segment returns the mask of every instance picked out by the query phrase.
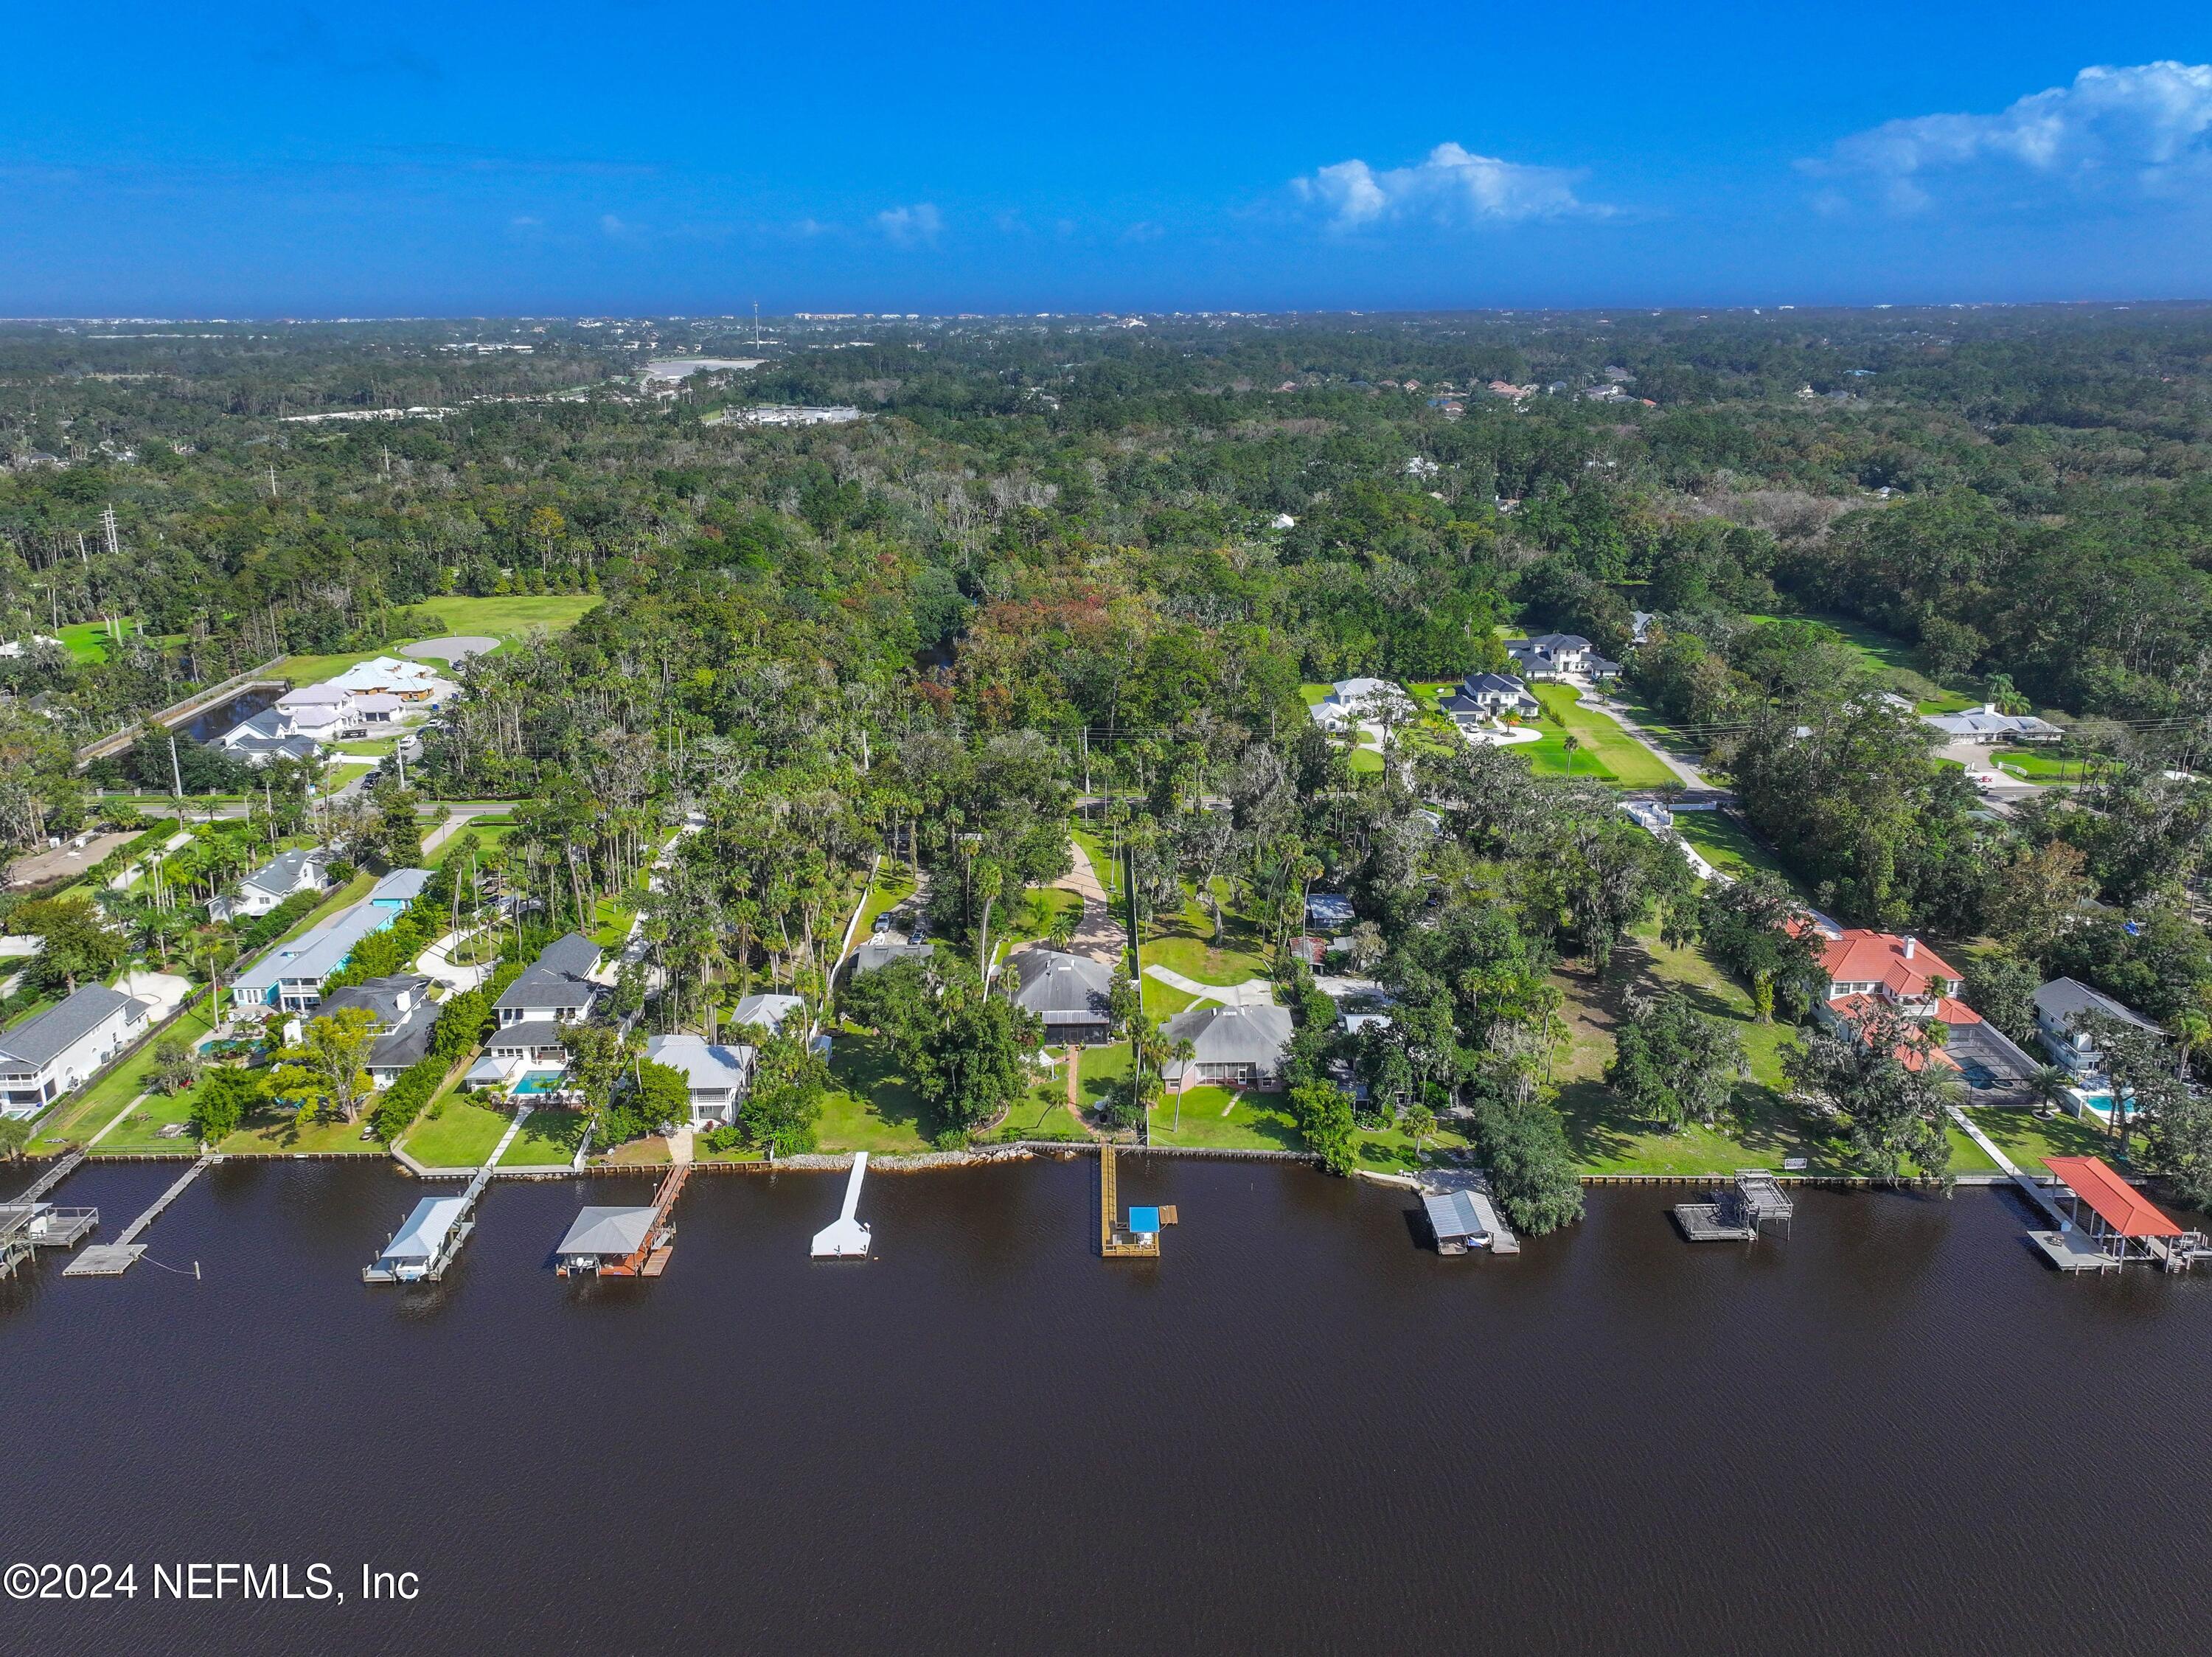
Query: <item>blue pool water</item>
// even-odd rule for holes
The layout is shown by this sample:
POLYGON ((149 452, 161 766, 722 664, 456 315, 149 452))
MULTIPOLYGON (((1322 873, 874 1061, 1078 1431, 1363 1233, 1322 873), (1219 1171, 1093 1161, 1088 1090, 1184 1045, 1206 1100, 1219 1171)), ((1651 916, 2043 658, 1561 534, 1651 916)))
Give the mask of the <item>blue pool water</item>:
POLYGON ((564 1073, 554 1071, 532 1071, 525 1075, 515 1085, 512 1090, 514 1094, 538 1094, 556 1091, 559 1088, 564 1073))

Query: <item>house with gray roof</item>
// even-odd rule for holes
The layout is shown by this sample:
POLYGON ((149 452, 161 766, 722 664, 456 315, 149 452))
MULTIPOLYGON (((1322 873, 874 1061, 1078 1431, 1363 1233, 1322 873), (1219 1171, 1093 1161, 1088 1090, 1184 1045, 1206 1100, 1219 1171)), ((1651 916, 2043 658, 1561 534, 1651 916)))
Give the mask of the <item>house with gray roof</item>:
POLYGON ((2080 1026, 2086 1014, 2100 1014, 2148 1033, 2160 1033, 2157 1026, 2113 998, 2071 978, 2060 978, 2039 986, 2033 997, 2039 1040, 2054 1062, 2087 1082, 2106 1080, 2104 1063, 2094 1034, 2080 1026))
POLYGON ((1589 640, 1577 635, 1550 633, 1507 643, 1507 649, 1522 677, 1534 679, 1557 679, 1579 675, 1595 681, 1619 677, 1621 666, 1600 656, 1589 640))
POLYGON ((266 914, 289 898, 302 891, 319 891, 325 882, 328 853, 322 846, 295 848, 281 854, 242 880, 236 899, 218 895, 208 905, 211 917, 218 921, 266 914))
POLYGON ((0 1116, 32 1118, 88 1079, 146 1031, 149 1004, 103 984, 88 984, 61 1002, 0 1033, 0 1116))
POLYGON ((1528 718, 1540 716, 1541 707, 1520 679, 1506 674, 1475 671, 1466 675, 1459 687, 1441 699, 1440 705, 1444 713, 1457 717, 1499 717, 1510 714, 1528 718))
POLYGON ((1047 1041, 1055 1045, 1100 1044, 1109 1039, 1113 1024, 1108 1000, 1114 973, 1111 966, 1081 955, 1036 947, 1018 952, 1007 960, 1000 984, 1015 1004, 1039 1017, 1044 1024, 1047 1041))
POLYGON ((376 1087, 390 1087, 404 1071, 428 1054, 440 1009, 430 997, 431 978, 419 974, 400 974, 373 979, 333 991, 322 1000, 315 1016, 327 1016, 350 1008, 368 1013, 378 1035, 366 1065, 376 1087))
POLYGON ((1168 1020, 1162 1031, 1171 1046, 1188 1039, 1195 1051, 1190 1061, 1170 1060, 1164 1069, 1164 1080, 1180 1087, 1193 1084, 1267 1087, 1279 1084, 1292 1032, 1291 1014, 1283 1007, 1266 1004, 1253 1006, 1200 1005, 1168 1020))
POLYGON ((794 1014, 802 1012, 805 1004, 802 998, 795 995, 779 993, 763 993, 746 996, 740 1000, 733 1010, 730 1022, 736 1026, 754 1026, 775 1034, 781 1031, 786 1020, 794 1014))
POLYGON ((937 947, 932 942, 908 942, 893 935, 878 937, 854 949, 851 958, 850 975, 856 978, 902 960, 915 959, 927 962, 937 947))
POLYGON ((501 1038, 507 1035, 508 1026, 538 1023, 568 1024, 587 1018, 603 986, 593 978, 603 954, 598 944, 580 933, 570 932, 550 944, 495 1002, 494 1010, 501 1038))

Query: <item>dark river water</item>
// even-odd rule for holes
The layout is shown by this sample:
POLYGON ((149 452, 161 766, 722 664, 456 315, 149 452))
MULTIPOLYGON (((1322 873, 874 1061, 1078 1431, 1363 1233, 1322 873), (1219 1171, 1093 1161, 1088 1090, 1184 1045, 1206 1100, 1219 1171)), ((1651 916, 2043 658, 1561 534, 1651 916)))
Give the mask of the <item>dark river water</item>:
MULTIPOLYGON (((364 1288, 357 1271, 424 1188, 385 1170, 321 1164, 233 1166, 205 1175, 151 1230, 151 1257, 119 1281, 62 1281, 56 1258, 0 1295, 6 1458, 0 1561, 136 1563, 135 1602, 0 1604, 0 1650, 21 1654, 1109 1653, 1328 1651, 1727 1653, 2185 1651, 2212 1622, 2204 1484, 2211 1471, 2212 1278, 2062 1279, 2028 1256, 2021 1214, 2003 1195, 1802 1194, 1794 1235, 1747 1250, 1678 1241, 1661 1191, 1594 1191, 1587 1221, 1512 1258, 1442 1259, 1418 1246, 1407 1195, 1274 1167, 1127 1161, 1123 1197, 1181 1207, 1157 1263, 1097 1258, 1094 1165, 1051 1163, 868 1179, 862 1203, 881 1258, 844 1266, 809 1261, 807 1239, 836 1212, 842 1180, 817 1175, 695 1179, 669 1275, 653 1283, 569 1284, 544 1265, 578 1204, 642 1199, 643 1180, 495 1186, 459 1270, 426 1291, 364 1288), (152 1565, 191 1562, 325 1563, 345 1602, 156 1601, 152 1565), (420 1574, 412 1602, 363 1602, 362 1565, 420 1574)), ((57 1196, 102 1207, 110 1234, 175 1173, 143 1164, 81 1173, 57 1196)))

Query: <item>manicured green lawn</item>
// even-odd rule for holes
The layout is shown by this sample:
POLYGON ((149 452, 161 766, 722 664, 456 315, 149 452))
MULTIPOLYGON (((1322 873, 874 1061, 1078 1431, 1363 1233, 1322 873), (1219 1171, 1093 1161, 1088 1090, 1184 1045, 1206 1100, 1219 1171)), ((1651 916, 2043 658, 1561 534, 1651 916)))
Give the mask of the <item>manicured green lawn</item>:
POLYGON ((219 1147, 226 1154, 337 1153, 384 1155, 386 1148, 375 1139, 362 1137, 364 1123, 348 1124, 337 1119, 312 1121, 303 1126, 297 1124, 291 1112, 258 1113, 219 1147))
POLYGON ((158 1130, 167 1125, 187 1122, 192 1102, 191 1089, 173 1095, 148 1094, 91 1152, 95 1155, 131 1152, 198 1152, 198 1143, 187 1128, 185 1133, 163 1139, 158 1130))
POLYGON ((1119 861, 1111 855, 1106 835, 1087 826, 1075 826, 1071 828, 1071 839, 1083 849, 1110 903, 1118 905, 1121 899, 1121 869, 1119 861))
POLYGON ((2045 1172, 2045 1159, 2051 1155, 2096 1155, 2110 1161, 2115 1158, 2115 1141, 2096 1123, 2063 1116, 2040 1120, 2029 1110, 2004 1107, 1969 1108, 1967 1115, 2023 1172, 2045 1172))
POLYGON ((1428 1164, 1429 1154, 1439 1148, 1458 1148, 1467 1145, 1465 1136, 1447 1129, 1428 1136, 1423 1142, 1421 1156, 1417 1159, 1411 1137, 1395 1126, 1385 1129, 1359 1130, 1358 1164, 1379 1172, 1414 1173, 1428 1164))
MULTIPOLYGON (((1760 1025, 1753 1019, 1748 995, 1697 947, 1669 948, 1647 927, 1618 953, 1607 979, 1596 985, 1583 972, 1560 973, 1571 1034, 1554 1062, 1559 1104, 1576 1161, 1586 1172, 1682 1175, 1719 1174, 1750 1166, 1779 1169, 1784 1159, 1805 1157, 1809 1173, 1850 1173, 1845 1148, 1826 1127, 1786 1099, 1780 1053, 1795 1032, 1782 1022, 1760 1025), (1696 1125, 1673 1132, 1629 1117, 1601 1078, 1614 1051, 1613 1030, 1626 1014, 1623 990, 1639 976, 1650 990, 1680 992, 1702 1014, 1727 1020, 1743 1044, 1753 1075, 1735 1089, 1734 1121, 1719 1130, 1696 1125)), ((1954 1172, 1993 1172, 1995 1166, 1954 1129, 1952 1133, 1954 1172)))
POLYGON ((1778 860, 1738 824, 1717 811, 1675 811, 1673 824, 1680 836, 1721 872, 1739 874, 1754 868, 1780 874, 1796 884, 1778 860))
POLYGON ((501 1167, 568 1165, 573 1162, 576 1149, 582 1141, 587 1118, 583 1112, 562 1109, 534 1110, 501 1161, 501 1167))
POLYGON ((325 793, 334 793, 376 769, 373 762, 359 760, 349 760, 329 765, 320 784, 325 793))
MULTIPOLYGON (((1145 966, 1159 965, 1200 983, 1225 986, 1269 975, 1265 943, 1250 921, 1224 905, 1223 936, 1216 944, 1211 912, 1194 897, 1187 899, 1183 911, 1176 917, 1155 916, 1142 947, 1141 961, 1145 966)), ((1147 1001, 1156 986, 1153 981, 1146 980, 1147 1001)))
POLYGON ((824 1151, 914 1152, 928 1148, 931 1126, 925 1123, 923 1103, 902 1073, 883 1038, 847 1023, 834 1030, 830 1070, 841 1090, 830 1095, 820 1125, 819 1142, 824 1151))
POLYGON ((1564 751, 1564 736, 1572 734, 1582 746, 1572 758, 1575 774, 1601 775, 1627 787, 1654 788, 1675 784, 1680 781, 1659 758, 1608 716, 1583 704, 1578 687, 1542 683, 1530 687, 1545 710, 1543 740, 1517 751, 1530 754, 1540 773, 1547 773, 1553 764, 1546 751, 1556 750, 1558 773, 1566 774, 1568 757, 1564 751))
POLYGON ((2063 755, 2051 749, 2000 749, 1991 755, 1994 768, 2031 781, 2041 783, 2081 782, 2086 766, 2080 755, 2063 755))
POLYGON ((617 1166, 655 1167, 669 1165, 672 1159, 667 1142, 657 1135, 625 1142, 593 1159, 597 1162, 617 1166))
POLYGON ((1194 1086, 1178 1098, 1173 1092, 1164 1093, 1151 1111, 1150 1141, 1154 1145, 1205 1148, 1303 1150, 1304 1147, 1281 1093, 1238 1093, 1218 1087, 1194 1086))
MULTIPOLYGON (((462 596, 432 599, 421 606, 438 617, 445 625, 440 633, 423 636, 481 635, 507 640, 519 638, 538 626, 557 631, 574 625, 580 617, 602 601, 599 594, 580 594, 475 598, 462 596)), ((328 655, 302 655, 284 658, 275 671, 297 686, 319 683, 361 662, 383 655, 398 655, 400 644, 416 641, 404 638, 376 649, 328 655)))
POLYGON ((1083 1141, 1090 1137, 1083 1126, 1067 1112, 1065 1063, 1066 1050, 1058 1050, 1061 1063, 1011 1107, 1003 1123, 991 1136, 1001 1140, 1051 1140, 1083 1141))
MULTIPOLYGON (((105 661, 112 638, 106 621, 92 621, 65 625, 55 636, 79 663, 105 661)), ((137 618, 124 618, 120 619, 121 631, 127 639, 137 627, 137 618)))
MULTIPOLYGON (((114 1068, 86 1092, 60 1101, 40 1124, 30 1148, 35 1153, 52 1149, 67 1143, 84 1143, 137 1094, 149 1091, 157 1035, 127 1062, 114 1068)), ((213 1027, 202 1002, 181 1013, 162 1033, 173 1033, 195 1044, 210 1035, 213 1027)))
POLYGON ((450 1094, 433 1101, 400 1144, 417 1161, 432 1167, 460 1167, 481 1166, 491 1154, 513 1118, 511 1111, 479 1103, 477 1098, 450 1094))

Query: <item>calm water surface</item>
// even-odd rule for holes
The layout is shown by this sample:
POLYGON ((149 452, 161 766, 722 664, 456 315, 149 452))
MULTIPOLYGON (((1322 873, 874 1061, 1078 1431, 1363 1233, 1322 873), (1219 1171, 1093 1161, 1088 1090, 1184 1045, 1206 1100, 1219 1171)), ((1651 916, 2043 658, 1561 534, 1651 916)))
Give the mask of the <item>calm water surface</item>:
MULTIPOLYGON (((805 1241, 837 1209, 838 1178, 702 1178, 684 1196, 675 1263, 659 1282, 570 1285, 544 1264, 580 1203, 643 1199, 645 1181, 498 1186, 457 1273, 424 1291, 363 1288, 356 1273, 424 1188, 385 1170, 321 1164, 233 1166, 205 1175, 149 1234, 154 1260, 123 1280, 63 1282, 54 1259, 0 1298, 9 1465, 0 1561, 330 1561, 351 1589, 362 1563, 422 1574, 415 1603, 0 1605, 0 1651, 48 1653, 434 1653, 1449 1651, 2067 1651, 2119 1638, 2143 1651, 2184 1650, 2212 1621, 2203 1502, 2212 1278, 2064 1280, 2030 1259, 2008 1197, 1805 1194, 1793 1237, 1748 1251, 1677 1241, 1660 1191, 1596 1191, 1584 1224, 1510 1259, 1443 1260, 1417 1246, 1407 1195, 1268 1167, 1127 1162, 1124 1197, 1181 1206, 1158 1263, 1097 1259, 1093 1166, 1050 1163, 869 1180, 863 1203, 883 1258, 846 1266, 809 1262, 805 1241)), ((58 1195, 101 1205, 111 1234, 175 1173, 142 1164, 82 1173, 58 1195)))

